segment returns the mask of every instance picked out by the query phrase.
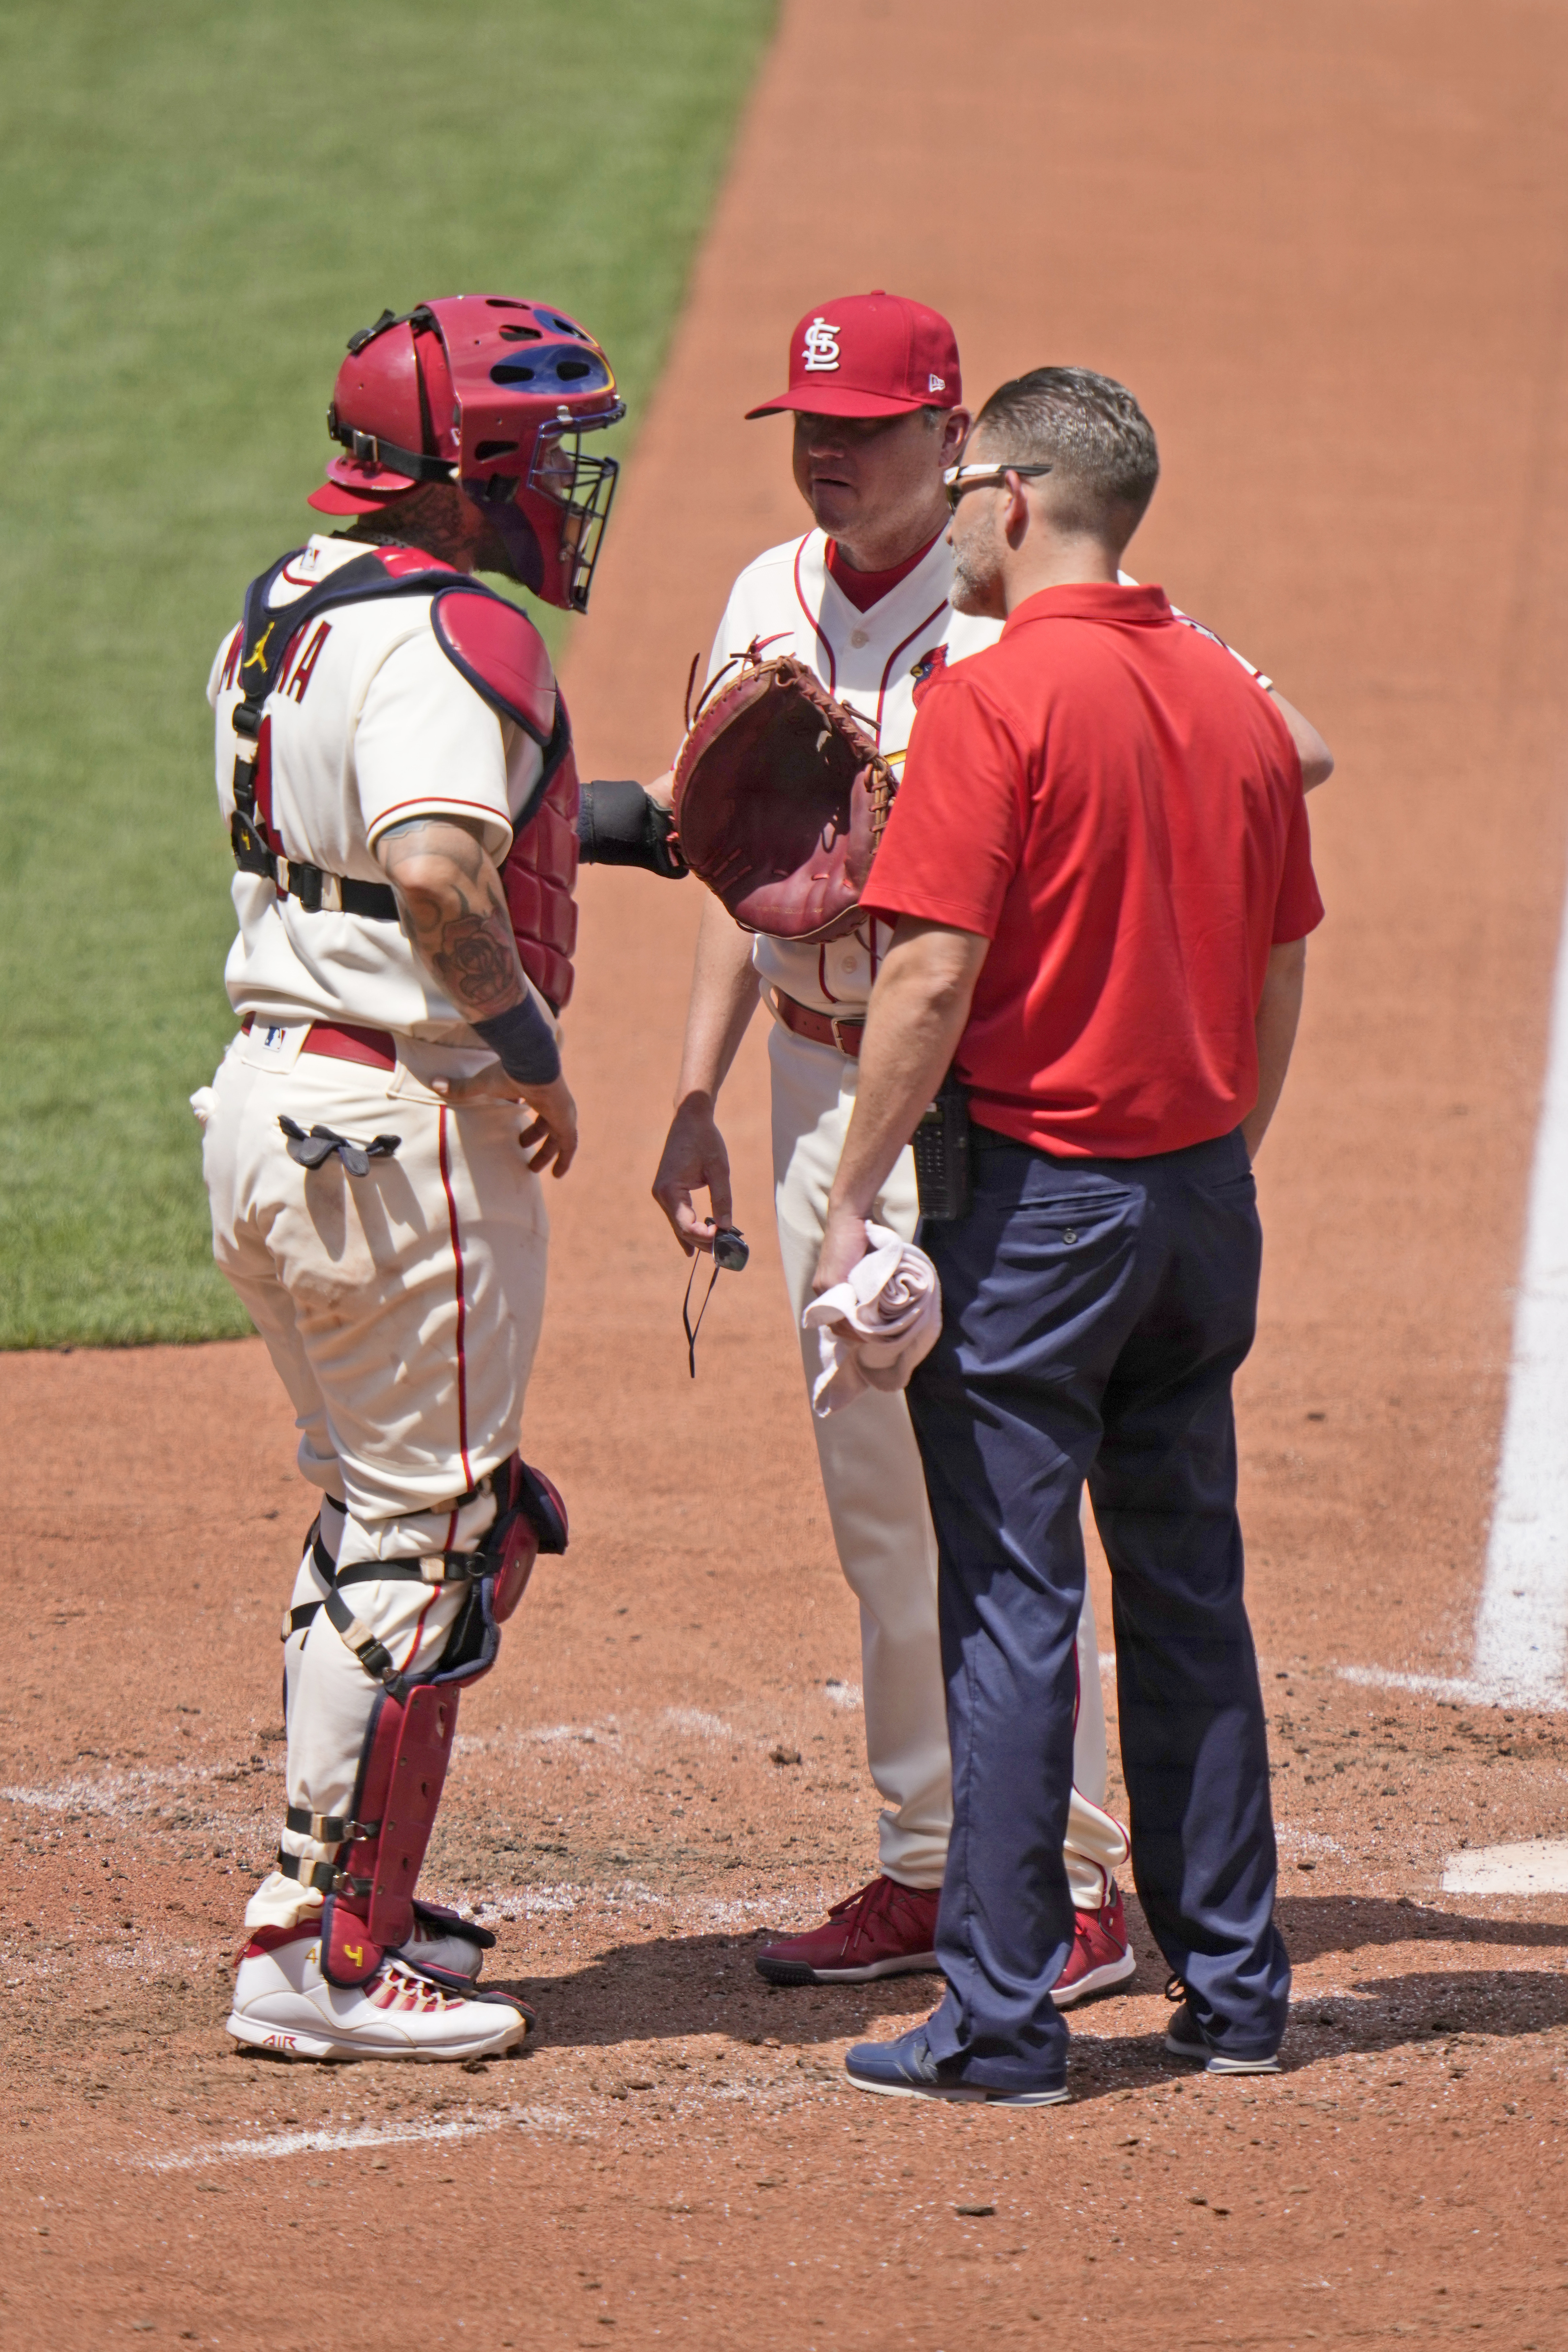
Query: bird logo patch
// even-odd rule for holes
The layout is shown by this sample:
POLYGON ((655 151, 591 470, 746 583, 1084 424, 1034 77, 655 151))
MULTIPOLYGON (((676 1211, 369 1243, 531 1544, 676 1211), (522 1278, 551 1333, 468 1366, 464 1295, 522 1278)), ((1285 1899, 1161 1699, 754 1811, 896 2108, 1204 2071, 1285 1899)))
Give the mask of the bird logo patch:
POLYGON ((910 675, 913 681, 913 700, 917 708, 935 678, 946 668, 947 648, 945 645, 939 645, 922 653, 911 667, 910 675))

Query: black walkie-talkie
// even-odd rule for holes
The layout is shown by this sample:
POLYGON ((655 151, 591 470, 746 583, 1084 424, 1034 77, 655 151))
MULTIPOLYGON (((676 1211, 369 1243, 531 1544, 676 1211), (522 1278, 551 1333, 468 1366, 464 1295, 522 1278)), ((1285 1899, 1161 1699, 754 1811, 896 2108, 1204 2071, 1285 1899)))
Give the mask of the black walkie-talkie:
POLYGON ((955 1222, 968 1215, 972 1201, 971 1139, 968 1093, 951 1069, 937 1097, 918 1122, 912 1142, 921 1216, 938 1222, 955 1222))

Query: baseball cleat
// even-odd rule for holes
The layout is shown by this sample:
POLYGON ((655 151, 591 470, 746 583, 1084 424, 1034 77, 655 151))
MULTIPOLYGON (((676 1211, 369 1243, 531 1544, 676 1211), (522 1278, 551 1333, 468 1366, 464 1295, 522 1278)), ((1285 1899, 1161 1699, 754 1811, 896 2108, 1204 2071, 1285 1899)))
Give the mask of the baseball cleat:
POLYGON ((1172 2013, 1164 2038, 1164 2048, 1169 2054, 1203 2063, 1205 2073, 1217 2075, 1279 2073, 1280 2067, 1277 2053, 1249 2056, 1227 2054, 1215 2048, 1207 2040, 1197 2024, 1187 2003, 1184 2000, 1172 2013))
POLYGON ((755 1957, 756 1970, 769 1982, 788 1986, 861 1982, 900 1973, 937 1971, 938 1966, 934 1945, 941 1887, 911 1888, 883 1874, 833 1907, 826 1921, 814 1930, 770 1942, 755 1957))
POLYGON ((1004 2089, 965 2081, 951 2071, 944 2074, 942 2064, 931 2056, 924 2029, 920 2027, 891 2042, 869 2042, 853 2046, 846 2055, 846 2069, 852 2084, 862 2090, 885 2095, 931 2099, 953 2103, 985 2104, 1010 2106, 1037 2106, 1065 2103, 1070 2095, 1064 2082, 1024 2089, 1004 2089))
POLYGON ((237 1965, 233 2006, 226 2029, 239 2043, 296 2060, 409 2059, 448 2063, 499 2053, 522 2042, 532 2021, 526 2006, 508 1996, 462 1994, 425 1977, 390 1953, 367 1982, 345 1990, 330 1985, 321 1975, 320 1933, 308 1924, 283 1937, 263 1930, 246 1947, 237 1965))
POLYGON ((1111 1989, 1132 1977, 1137 1964, 1126 1932, 1122 1899, 1112 1882, 1108 1903, 1099 1910, 1075 1912, 1074 1944, 1052 1993, 1054 2004, 1063 2010, 1088 1996, 1111 1989))

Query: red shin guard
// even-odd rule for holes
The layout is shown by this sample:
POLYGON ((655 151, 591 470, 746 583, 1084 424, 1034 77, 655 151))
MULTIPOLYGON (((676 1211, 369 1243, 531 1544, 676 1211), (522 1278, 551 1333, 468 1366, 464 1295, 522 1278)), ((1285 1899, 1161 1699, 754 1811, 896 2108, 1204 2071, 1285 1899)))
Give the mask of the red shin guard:
POLYGON ((387 1949, 401 1946, 415 1929, 414 1894, 449 1764, 458 1709, 458 1692, 448 1684, 432 1683, 415 1686, 401 1703, 386 1692, 378 1699, 367 1738, 353 1799, 353 1819, 371 1832, 350 1844, 340 1858, 349 1887, 328 1895, 321 1916, 322 1971, 330 1982, 343 1989, 359 1985, 374 1974, 387 1949))

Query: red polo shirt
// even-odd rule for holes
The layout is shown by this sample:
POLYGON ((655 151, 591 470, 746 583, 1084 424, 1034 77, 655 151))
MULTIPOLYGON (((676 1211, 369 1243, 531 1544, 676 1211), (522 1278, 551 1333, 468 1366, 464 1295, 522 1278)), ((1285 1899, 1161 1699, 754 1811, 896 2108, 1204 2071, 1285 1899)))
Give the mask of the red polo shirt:
POLYGON ((1257 1100, 1255 1019, 1271 945, 1302 938, 1321 921, 1298 753, 1268 692, 1218 644, 1174 618, 1162 589, 1090 583, 1053 588, 1030 597, 1010 615, 999 642, 933 677, 914 725, 902 782, 862 903, 869 912, 923 918, 991 940, 956 1060, 979 1123, 1059 1155, 1128 1158, 1177 1150, 1232 1130, 1257 1100))

